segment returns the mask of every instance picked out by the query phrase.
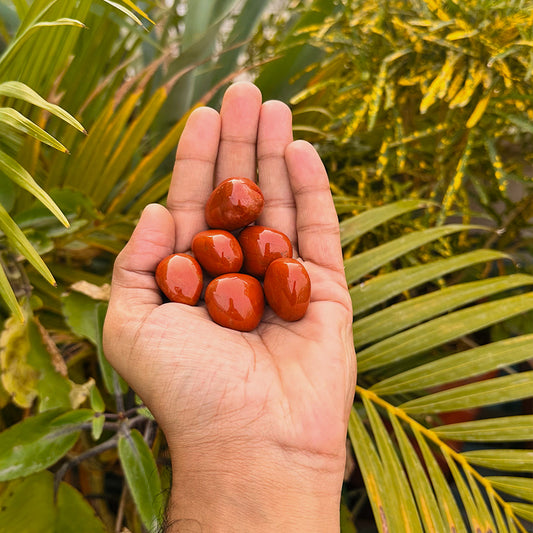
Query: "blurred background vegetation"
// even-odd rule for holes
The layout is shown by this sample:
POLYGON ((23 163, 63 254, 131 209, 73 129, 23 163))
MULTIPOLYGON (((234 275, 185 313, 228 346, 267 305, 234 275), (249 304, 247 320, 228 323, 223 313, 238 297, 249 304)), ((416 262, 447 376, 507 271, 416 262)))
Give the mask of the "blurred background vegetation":
POLYGON ((235 79, 253 79, 266 99, 281 98, 293 108, 295 135, 315 143, 327 166, 340 220, 347 278, 354 307, 354 340, 359 356, 359 383, 349 426, 348 455, 341 513, 342 532, 533 532, 533 368, 532 146, 533 142, 533 2, 525 0, 194 0, 0 0, 0 533, 155 531, 160 523, 170 478, 164 438, 147 410, 107 364, 100 344, 113 259, 126 242, 144 205, 165 199, 173 163, 173 154, 188 114, 198 105, 218 106, 223 89, 235 79))

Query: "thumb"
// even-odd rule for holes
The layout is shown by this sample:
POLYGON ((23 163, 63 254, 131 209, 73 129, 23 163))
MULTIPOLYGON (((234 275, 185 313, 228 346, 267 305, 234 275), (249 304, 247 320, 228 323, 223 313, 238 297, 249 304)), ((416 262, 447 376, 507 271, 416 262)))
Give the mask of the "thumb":
POLYGON ((139 306, 147 306, 152 307, 161 304, 162 300, 161 295, 155 280, 155 271, 159 262, 167 256, 174 253, 175 239, 175 227, 173 218, 166 208, 158 204, 149 204, 144 210, 138 223, 129 241, 117 257, 114 267, 112 283, 110 307, 118 304, 123 308, 135 309, 135 313, 140 312, 139 306))

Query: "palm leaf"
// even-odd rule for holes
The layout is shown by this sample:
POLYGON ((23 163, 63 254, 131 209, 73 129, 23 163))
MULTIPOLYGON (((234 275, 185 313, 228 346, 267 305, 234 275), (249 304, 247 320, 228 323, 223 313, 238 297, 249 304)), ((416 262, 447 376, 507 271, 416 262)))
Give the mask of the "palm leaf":
MULTIPOLYGON (((398 515, 388 524, 391 531, 479 531, 526 532, 521 518, 528 517, 529 508, 509 502, 509 496, 528 500, 532 484, 517 476, 484 476, 475 468, 477 464, 498 470, 508 469, 524 474, 533 470, 531 454, 524 450, 491 450, 490 442, 522 442, 533 438, 533 417, 529 415, 505 416, 458 423, 436 425, 439 413, 490 406, 530 398, 533 387, 533 371, 516 372, 517 364, 530 359, 533 346, 533 334, 517 336, 451 353, 450 343, 524 312, 533 310, 532 276, 515 274, 453 284, 425 293, 424 283, 444 278, 449 273, 481 263, 506 258, 497 251, 474 250, 467 253, 383 274, 378 273, 350 289, 357 319, 354 323, 354 339, 358 354, 359 383, 370 383, 370 389, 359 384, 349 435, 366 484, 377 525, 387 516, 381 495, 372 486, 385 486, 398 515), (473 441, 490 448, 459 454, 447 441, 473 441), (405 300, 386 306, 387 302, 403 293, 405 300), (391 442, 386 420, 390 422, 396 440, 391 442), (419 295, 409 299, 404 291, 415 289, 419 295), (442 465, 447 465, 452 477, 447 479, 442 465), (463 522, 461 508, 465 509, 469 524, 463 522), (377 461, 380 466, 371 470, 370 461, 377 461), (474 379, 472 383, 456 382, 461 379, 474 379), (364 447, 359 441, 365 431, 364 447), (365 429, 365 422, 371 427, 371 433, 365 429), (391 474, 397 485, 391 487, 391 474), (507 376, 507 368, 515 369, 507 376), (493 372, 502 369, 504 375, 493 372)), ((361 276, 353 274, 352 267, 368 274, 422 245, 429 246, 438 238, 460 231, 459 227, 440 226, 441 234, 431 228, 419 230, 357 253, 352 244, 345 261, 348 282, 356 282, 361 276), (369 256, 370 260, 363 268, 359 263, 369 256)), ((371 233, 403 213, 395 206, 390 209, 393 216, 380 219, 383 206, 364 214, 371 233)))

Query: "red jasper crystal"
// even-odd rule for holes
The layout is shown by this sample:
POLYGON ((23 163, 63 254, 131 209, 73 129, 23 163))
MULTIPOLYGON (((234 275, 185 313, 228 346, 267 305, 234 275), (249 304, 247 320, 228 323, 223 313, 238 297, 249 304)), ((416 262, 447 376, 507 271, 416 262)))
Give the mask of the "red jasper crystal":
POLYGON ((199 233, 194 237, 191 246, 195 257, 206 272, 213 277, 228 273, 237 272, 241 269, 243 262, 243 253, 240 245, 237 239, 230 233, 224 230, 207 230, 199 233))
POLYGON ((211 281, 207 287, 205 297, 207 309, 212 319, 220 325, 240 331, 251 331, 257 327, 261 319, 264 308, 264 296, 260 282, 251 275, 238 274, 226 274, 218 277, 211 281))
POLYGON ((192 305, 196 304, 201 294, 203 283, 203 276, 201 268, 197 261, 192 257, 186 254, 176 253, 165 258, 157 265, 155 276, 157 284, 163 293, 172 301, 192 305))
POLYGON ((276 259, 286 257, 292 257, 292 246, 288 237, 281 232, 264 226, 249 226, 240 233, 238 239, 243 251, 244 257, 244 270, 249 274, 260 277, 263 277, 270 263, 276 259))
POLYGON ((287 258, 281 258, 273 261, 269 266, 266 272, 264 280, 264 293, 269 306, 279 317, 287 321, 295 321, 301 319, 306 312, 310 301, 310 295, 311 285, 309 276, 304 266, 300 262, 295 259, 287 258))
POLYGON ((256 220, 262 210, 264 202, 263 196, 258 186, 252 181, 246 178, 233 177, 225 180, 216 187, 210 196, 205 207, 205 218, 209 227, 231 231, 248 225, 256 220))

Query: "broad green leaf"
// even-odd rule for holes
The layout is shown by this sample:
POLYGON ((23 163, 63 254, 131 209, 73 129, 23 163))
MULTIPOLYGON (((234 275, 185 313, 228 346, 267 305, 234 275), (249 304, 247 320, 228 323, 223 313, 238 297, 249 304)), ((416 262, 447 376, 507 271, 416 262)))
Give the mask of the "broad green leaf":
POLYGON ((22 254, 47 281, 53 285, 55 285, 55 281, 50 271, 44 262, 35 250, 28 239, 9 215, 7 211, 0 204, 0 229, 6 236, 9 240, 12 246, 22 254))
POLYGON ((533 415, 519 415, 514 416, 477 420, 469 422, 450 424, 436 427, 431 429, 441 438, 462 441, 479 442, 484 442, 527 441, 533 439, 533 415))
POLYGON ((79 492, 66 482, 61 482, 55 495, 53 474, 45 471, 24 478, 11 481, 0 494, 0 533, 106 533, 107 529, 97 516, 89 503, 79 492))
POLYGON ((379 311, 357 321, 353 324, 354 340, 356 348, 376 341, 451 310, 483 298, 487 298, 496 293, 528 285, 533 285, 533 276, 515 274, 471 282, 449 287, 420 296, 391 306, 386 309, 379 311))
POLYGON ((392 529, 394 530, 416 532, 422 532, 422 528, 417 511, 414 497, 405 474, 404 469, 393 445, 390 436, 383 423, 376 409, 369 399, 363 396, 363 401, 372 429, 376 443, 377 449, 383 464, 383 470, 390 478, 390 484, 392 485, 398 507, 397 510, 397 517, 399 529, 392 529))
POLYGON ((379 395, 401 393, 433 387, 479 375, 507 365, 513 365, 530 358, 533 347, 533 334, 511 338, 460 352, 414 368, 386 379, 372 386, 371 390, 379 395))
POLYGON ((358 367, 360 371, 377 368, 406 358, 429 350, 444 343, 468 334, 529 310, 533 309, 533 292, 524 294, 477 305, 448 314, 412 328, 381 341, 359 352, 358 357, 358 367))
POLYGON ((383 470, 382 462, 376 451, 373 441, 358 414, 355 407, 352 407, 348 428, 349 437, 360 469, 365 482, 365 486, 379 532, 384 533, 391 532, 397 518, 396 512, 390 512, 395 502, 393 485, 390 485, 390 477, 383 470))
POLYGON ((0 171, 15 183, 26 190, 44 204, 61 222, 66 227, 70 226, 67 219, 52 199, 35 181, 22 165, 5 153, 0 150, 0 171))
POLYGON ((403 403, 400 408, 411 414, 425 414, 467 409, 512 401, 530 397, 533 390, 533 371, 512 374, 507 376, 476 382, 431 394, 403 403))
POLYGON ((498 490, 524 500, 533 501, 533 479, 529 477, 494 476, 487 476, 486 479, 492 484, 494 488, 498 490))
POLYGON ((9 82, 0 83, 0 96, 11 98, 20 99, 45 110, 69 124, 81 132, 86 133, 84 127, 71 115, 59 106, 48 102, 32 89, 23 83, 16 81, 7 81, 9 82))
MULTIPOLYGON (((114 395, 114 376, 115 372, 105 357, 102 345, 102 331, 107 307, 105 302, 95 300, 81 293, 74 291, 62 297, 63 313, 67 322, 74 333, 82 337, 89 339, 96 347, 99 364, 105 386, 110 393, 114 395)), ((125 382, 119 377, 120 388, 124 393, 128 388, 125 382)))
POLYGON ((119 435, 118 450, 120 459, 129 488, 142 521, 148 530, 152 530, 159 525, 163 517, 163 511, 161 497, 161 483, 155 460, 150 449, 139 432, 134 429, 128 434, 119 435))
POLYGON ((0 110, 0 122, 1 122, 19 131, 29 135, 46 144, 62 152, 68 152, 68 150, 58 141, 51 135, 16 110, 11 108, 2 107, 0 110))
POLYGON ((349 284, 353 283, 361 278, 393 260, 423 245, 459 231, 465 231, 480 227, 455 224, 437 227, 413 232, 379 246, 356 255, 344 261, 346 279, 349 284))
POLYGON ((412 446, 399 421, 394 415, 389 415, 403 459, 403 462, 417 503, 418 511, 424 527, 424 531, 444 531, 445 528, 434 493, 428 479, 422 463, 412 446))
POLYGON ((61 410, 51 410, 30 417, 4 430, 0 435, 0 482, 21 477, 43 470, 54 464, 70 450, 79 437, 81 424, 91 419, 93 414, 91 410, 79 410, 61 414, 61 410))
POLYGON ((426 439, 414 428, 414 434, 424 459, 424 463, 430 477, 443 521, 447 526, 446 531, 454 531, 457 533, 466 533, 466 529, 463 520, 462 515, 448 482, 442 471, 442 467, 438 464, 434 454, 430 449, 426 439))
POLYGON ((350 289, 350 294, 355 315, 363 313, 371 308, 412 288, 441 277, 451 272, 477 264, 502 259, 507 259, 508 256, 498 251, 490 250, 477 250, 452 257, 431 262, 423 265, 406 268, 374 277, 355 286, 350 289))
POLYGON ((477 450, 461 452, 468 462, 495 470, 523 472, 533 472, 533 450, 509 449, 490 449, 486 450, 477 450))
POLYGON ((340 224, 340 231, 341 245, 344 246, 380 225, 402 214, 427 207, 430 203, 419 200, 402 200, 397 202, 368 210, 360 214, 342 221, 340 224))

